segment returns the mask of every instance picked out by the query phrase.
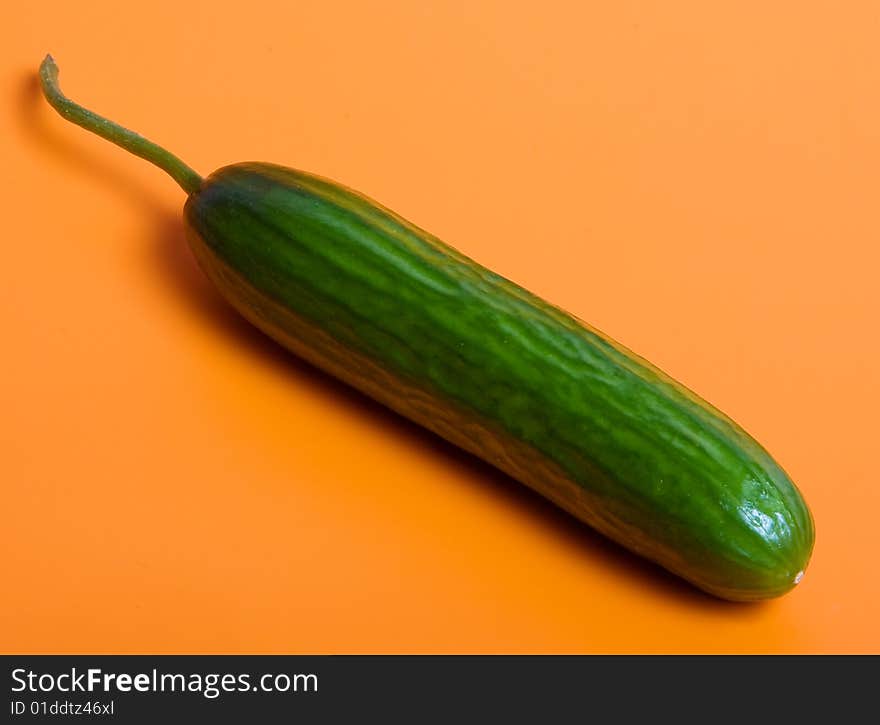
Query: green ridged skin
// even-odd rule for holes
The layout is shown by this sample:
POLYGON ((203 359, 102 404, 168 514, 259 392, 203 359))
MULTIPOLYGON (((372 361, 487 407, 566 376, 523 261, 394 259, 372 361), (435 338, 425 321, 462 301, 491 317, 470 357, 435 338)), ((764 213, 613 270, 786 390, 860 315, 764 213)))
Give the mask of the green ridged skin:
POLYGON ((755 600, 781 595, 800 581, 812 550, 814 533, 811 516, 799 492, 769 454, 734 422, 645 361, 596 330, 469 259, 366 197, 320 177, 273 165, 248 162, 217 170, 189 198, 184 209, 190 245, 202 268, 240 313, 290 350, 384 404, 505 471, 624 546, 656 562, 708 592, 730 600, 755 600))
POLYGON ((163 147, 67 98, 58 85, 58 66, 46 55, 38 72, 44 96, 62 117, 152 163, 169 174, 189 196, 184 210, 189 243, 202 269, 241 314, 293 352, 405 416, 510 474, 607 536, 717 596, 733 600, 755 600, 781 595, 801 580, 812 550, 814 533, 811 515, 795 486, 765 450, 725 415, 608 337, 471 260, 366 197, 321 177, 269 164, 238 164, 221 169, 206 179, 163 147))

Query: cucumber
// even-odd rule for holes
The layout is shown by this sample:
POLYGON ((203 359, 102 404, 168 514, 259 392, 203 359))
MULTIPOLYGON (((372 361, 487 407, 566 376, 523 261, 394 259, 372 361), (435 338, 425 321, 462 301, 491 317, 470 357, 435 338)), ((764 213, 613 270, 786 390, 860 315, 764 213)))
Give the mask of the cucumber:
POLYGON ((603 534, 714 595, 731 600, 759 600, 784 594, 801 580, 814 545, 813 519, 800 493, 776 461, 736 423, 646 361, 597 330, 489 270, 369 198, 320 176, 263 162, 227 165, 204 179, 167 151, 79 106, 60 93, 55 64, 47 57, 40 70, 45 96, 63 116, 167 170, 189 195, 183 211, 187 238, 198 264, 220 292, 244 317, 295 354, 519 480, 603 534))

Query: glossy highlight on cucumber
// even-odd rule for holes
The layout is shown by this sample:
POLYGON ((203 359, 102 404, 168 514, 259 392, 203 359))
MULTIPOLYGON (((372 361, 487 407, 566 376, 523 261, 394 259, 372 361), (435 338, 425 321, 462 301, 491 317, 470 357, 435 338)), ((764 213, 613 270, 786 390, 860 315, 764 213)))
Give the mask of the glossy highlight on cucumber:
POLYGON ((201 269, 244 317, 295 354, 514 477, 623 546, 654 561, 711 594, 730 600, 756 600, 782 595, 800 582, 814 546, 812 515, 794 484, 768 453, 732 420, 641 358, 592 327, 478 264, 383 206, 346 187, 316 175, 268 163, 244 163, 223 167, 204 179, 164 149, 68 100, 59 90, 55 64, 48 56, 40 70, 45 96, 63 116, 161 167, 189 194, 183 212, 188 241, 201 269))

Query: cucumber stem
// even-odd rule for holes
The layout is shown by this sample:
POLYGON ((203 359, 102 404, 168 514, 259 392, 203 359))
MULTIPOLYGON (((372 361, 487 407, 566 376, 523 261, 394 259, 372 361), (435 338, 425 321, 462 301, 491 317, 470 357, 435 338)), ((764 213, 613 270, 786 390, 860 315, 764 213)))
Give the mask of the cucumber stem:
POLYGON ((43 93, 47 100, 62 117, 106 139, 128 151, 152 163, 165 171, 189 194, 198 190, 202 183, 202 177, 178 158, 166 150, 138 134, 119 125, 83 107, 66 97, 62 92, 58 83, 58 68, 51 55, 47 55, 41 64, 39 72, 43 93))

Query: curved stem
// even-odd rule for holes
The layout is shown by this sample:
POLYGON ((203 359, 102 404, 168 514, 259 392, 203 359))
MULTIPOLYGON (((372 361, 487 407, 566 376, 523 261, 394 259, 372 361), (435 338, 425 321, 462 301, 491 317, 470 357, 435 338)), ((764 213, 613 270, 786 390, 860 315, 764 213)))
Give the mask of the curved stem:
POLYGON ((44 95, 48 101, 62 117, 106 139, 132 153, 154 164, 165 171, 189 194, 199 189, 203 178, 195 171, 171 153, 145 138, 83 107, 66 97, 62 92, 58 83, 58 69, 52 57, 48 54, 41 64, 39 74, 44 95))

